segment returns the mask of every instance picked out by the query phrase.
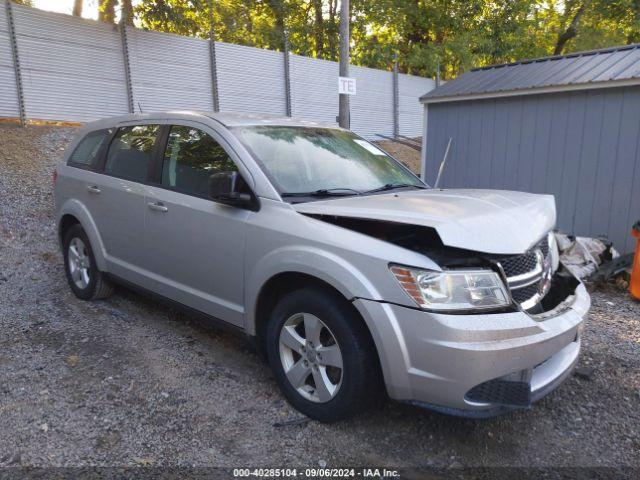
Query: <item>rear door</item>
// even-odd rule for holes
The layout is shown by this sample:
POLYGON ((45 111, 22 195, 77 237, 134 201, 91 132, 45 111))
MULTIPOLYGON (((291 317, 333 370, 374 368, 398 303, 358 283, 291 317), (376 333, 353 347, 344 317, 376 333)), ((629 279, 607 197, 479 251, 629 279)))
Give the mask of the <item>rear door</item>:
POLYGON ((83 137, 68 159, 66 166, 60 168, 60 178, 56 185, 56 204, 59 208, 66 199, 74 199, 84 206, 89 212, 91 218, 95 218, 97 212, 100 208, 101 200, 97 190, 97 185, 102 182, 102 174, 99 173, 101 160, 105 153, 111 139, 116 131, 115 127, 92 131, 83 137))
POLYGON ((233 152, 224 144, 224 140, 212 130, 205 131, 203 126, 172 125, 167 127, 166 147, 160 156, 156 176, 157 185, 147 189, 145 217, 146 232, 146 269, 151 272, 151 289, 181 303, 239 326, 243 325, 243 266, 245 242, 245 223, 251 212, 214 202, 208 198, 209 178, 212 174, 227 171, 238 171, 233 152))
POLYGON ((144 236, 144 218, 146 210, 145 198, 147 191, 147 185, 159 141, 160 124, 122 126, 118 129, 110 143, 106 156, 103 160, 102 173, 90 184, 86 186, 87 192, 95 198, 93 216, 103 241, 106 253, 106 261, 109 272, 135 283, 141 283, 144 278, 143 272, 144 236))

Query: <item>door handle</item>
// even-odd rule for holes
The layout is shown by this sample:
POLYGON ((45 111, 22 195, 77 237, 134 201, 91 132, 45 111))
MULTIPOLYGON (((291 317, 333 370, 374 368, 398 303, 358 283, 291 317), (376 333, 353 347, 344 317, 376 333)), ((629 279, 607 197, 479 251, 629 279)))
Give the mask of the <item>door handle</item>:
POLYGON ((88 192, 94 194, 99 194, 101 191, 97 186, 93 185, 86 187, 88 192))
POLYGON ((150 209, 155 211, 164 212, 162 213, 168 212, 168 208, 161 202, 148 202, 147 204, 150 209))

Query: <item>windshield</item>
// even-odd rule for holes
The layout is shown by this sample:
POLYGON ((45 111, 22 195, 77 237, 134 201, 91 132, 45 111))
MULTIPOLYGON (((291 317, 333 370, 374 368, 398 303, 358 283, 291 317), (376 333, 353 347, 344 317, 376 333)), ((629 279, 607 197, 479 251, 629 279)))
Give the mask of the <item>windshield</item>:
POLYGON ((255 126, 232 129, 234 132, 260 163, 283 196, 306 196, 355 195, 408 187, 425 188, 424 184, 404 166, 372 144, 349 132, 336 129, 326 128, 275 126, 255 126))

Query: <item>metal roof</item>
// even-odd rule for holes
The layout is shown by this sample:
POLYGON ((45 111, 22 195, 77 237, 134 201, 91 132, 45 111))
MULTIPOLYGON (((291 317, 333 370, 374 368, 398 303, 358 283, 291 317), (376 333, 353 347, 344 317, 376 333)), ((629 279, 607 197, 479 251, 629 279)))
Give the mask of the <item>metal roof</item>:
POLYGON ((426 103, 520 94, 536 93, 546 91, 560 91, 568 89, 579 89, 640 83, 640 43, 619 47, 574 53, 560 56, 553 56, 473 69, 422 96, 419 101, 426 103))

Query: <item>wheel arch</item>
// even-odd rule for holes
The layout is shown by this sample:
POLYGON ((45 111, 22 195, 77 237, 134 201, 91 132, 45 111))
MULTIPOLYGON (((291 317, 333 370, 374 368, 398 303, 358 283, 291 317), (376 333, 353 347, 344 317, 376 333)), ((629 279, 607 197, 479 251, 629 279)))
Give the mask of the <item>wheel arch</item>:
POLYGON ((67 213, 60 218, 58 225, 58 238, 60 245, 64 241, 64 237, 66 233, 70 227, 76 224, 82 224, 73 214, 67 213))
POLYGON ((309 274, 295 271, 284 271, 276 274, 267 280, 260 290, 255 302, 255 311, 252 331, 250 333, 256 337, 256 344, 260 353, 265 354, 265 347, 266 329, 269 317, 273 309, 279 300, 287 294, 298 289, 313 286, 326 290, 338 295, 347 301, 349 301, 340 291, 327 282, 309 274))
POLYGON ((255 339, 255 345, 260 355, 266 358, 266 331, 271 312, 279 300, 288 293, 307 287, 315 287, 327 291, 345 301, 353 313, 354 317, 360 321, 375 352, 377 361, 377 367, 382 371, 378 349, 371 327, 359 310, 353 303, 353 297, 349 298, 335 286, 325 280, 310 274, 297 271, 284 271, 274 275, 266 281, 260 290, 255 302, 255 311, 253 325, 253 335, 255 339))
POLYGON ((91 243, 91 247, 94 254, 97 266, 100 271, 107 271, 106 265, 104 245, 95 223, 86 207, 76 200, 70 198, 60 209, 57 222, 59 243, 62 248, 63 236, 70 226, 76 224, 80 224, 87 235, 91 243))
POLYGON ((256 335, 256 320, 259 301, 265 290, 265 286, 272 285, 274 281, 290 278, 305 279, 330 288, 340 293, 349 302, 356 298, 379 298, 379 292, 362 271, 342 257, 319 248, 299 246, 291 246, 272 251, 253 263, 252 267, 245 275, 245 286, 244 303, 246 307, 245 314, 245 331, 250 335, 256 335))

